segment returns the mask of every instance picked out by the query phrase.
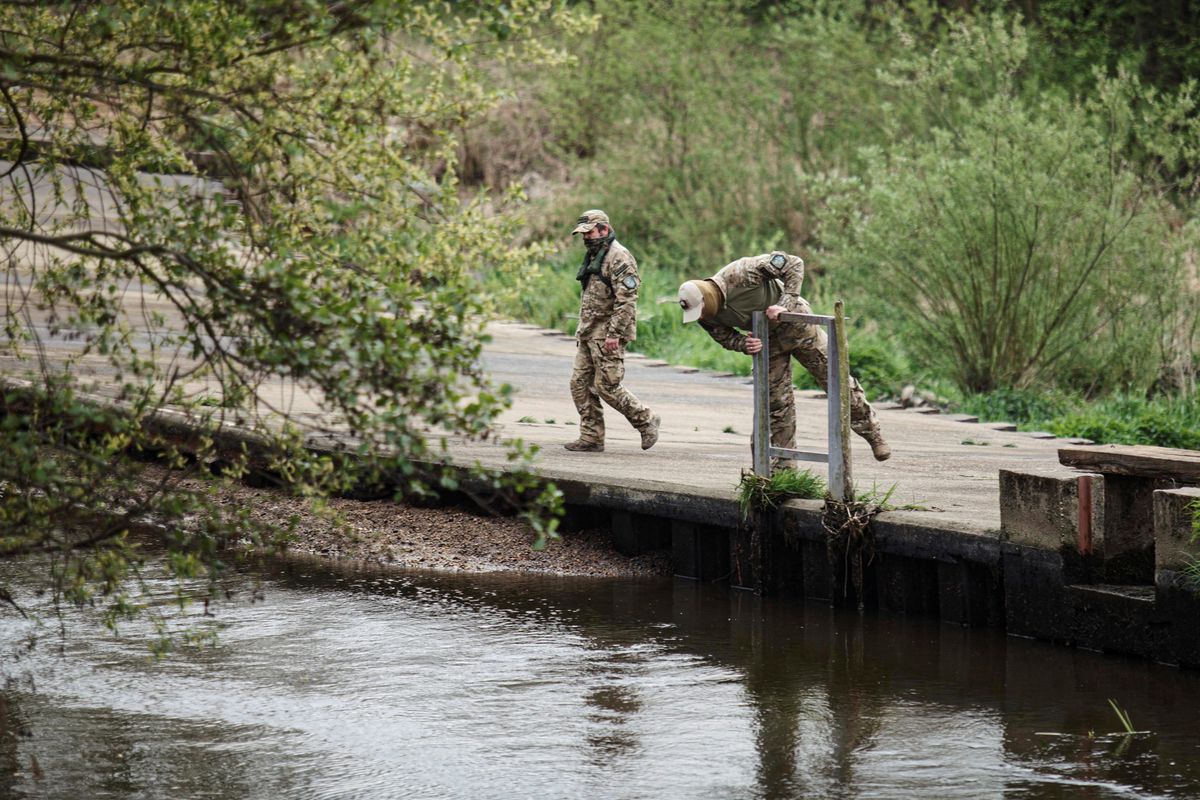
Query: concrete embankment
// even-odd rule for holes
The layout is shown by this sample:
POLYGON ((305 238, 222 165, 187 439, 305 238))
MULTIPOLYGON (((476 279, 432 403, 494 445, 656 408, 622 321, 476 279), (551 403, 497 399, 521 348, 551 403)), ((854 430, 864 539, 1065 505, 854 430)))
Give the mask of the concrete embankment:
POLYGON ((826 530, 820 501, 790 501, 775 511, 743 519, 733 494, 691 493, 636 480, 596 485, 561 476, 556 480, 569 503, 568 525, 610 525, 615 546, 629 554, 670 547, 675 575, 780 596, 791 596, 937 618, 949 623, 1001 627, 1010 633, 1102 651, 1134 655, 1194 667, 1200 666, 1200 591, 1192 567, 1200 558, 1200 543, 1192 541, 1194 503, 1200 502, 1200 488, 1178 485, 1179 479, 1136 479, 1061 468, 1030 471, 1006 470, 1001 473, 1000 528, 969 525, 932 512, 896 511, 881 513, 871 521, 859 576, 847 558, 847 542, 826 530))

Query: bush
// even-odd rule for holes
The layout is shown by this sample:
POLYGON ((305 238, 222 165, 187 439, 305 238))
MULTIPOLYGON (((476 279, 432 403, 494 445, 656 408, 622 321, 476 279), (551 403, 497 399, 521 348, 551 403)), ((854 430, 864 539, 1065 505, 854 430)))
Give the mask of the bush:
POLYGON ((1149 386, 1159 372, 1156 360, 1134 355, 1156 347, 1157 328, 1143 323, 1152 308, 1149 298, 1162 285, 1167 295, 1182 290, 1175 258, 1154 256, 1169 238, 1168 209, 1158 200, 1158 187, 1121 153, 1132 133, 1130 105, 1137 88, 1114 78, 1092 102, 1080 103, 1045 92, 1035 95, 1022 83, 1028 42, 1020 26, 997 17, 985 22, 959 24, 946 47, 928 55, 919 50, 895 62, 888 75, 900 103, 925 104, 931 132, 869 153, 866 184, 851 238, 837 258, 875 307, 894 316, 914 357, 951 377, 966 392, 1063 383, 1075 364, 1086 363, 1096 384, 1149 386))
POLYGON ((1061 393, 1025 390, 1000 389, 991 392, 969 395, 955 406, 961 411, 978 416, 985 421, 1009 421, 1017 423, 1028 423, 1047 420, 1067 413, 1074 408, 1075 401, 1061 393))

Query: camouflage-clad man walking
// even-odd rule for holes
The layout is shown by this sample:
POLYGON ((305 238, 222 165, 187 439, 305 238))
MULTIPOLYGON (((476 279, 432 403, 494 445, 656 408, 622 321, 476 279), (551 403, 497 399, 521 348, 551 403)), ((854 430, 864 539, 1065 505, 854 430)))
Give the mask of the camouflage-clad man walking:
MULTIPOLYGON (((769 357, 768 375, 771 442, 774 447, 794 449, 796 421, 791 369, 792 356, 802 364, 823 389, 827 389, 827 335, 822 327, 778 320, 781 312, 812 314, 811 307, 799 293, 804 278, 804 265, 801 257, 777 251, 767 254, 743 258, 726 265, 709 279, 686 281, 678 290, 685 323, 698 320, 707 333, 725 349, 752 354, 761 351, 762 341, 753 335, 740 332, 751 330, 753 311, 764 311, 768 319, 769 357)), ((877 418, 858 381, 850 377, 851 428, 869 443, 876 460, 883 461, 890 457, 891 449, 882 436, 877 418)))
POLYGON ((604 450, 605 427, 601 400, 620 412, 641 435, 641 449, 649 449, 657 442, 660 419, 623 386, 625 344, 636 339, 636 308, 639 280, 636 261, 630 252, 617 241, 606 214, 599 210, 587 210, 580 216, 571 234, 582 234, 587 250, 577 276, 582 285, 581 306, 577 334, 577 351, 570 383, 571 394, 580 417, 580 439, 563 445, 567 450, 599 452, 604 450))

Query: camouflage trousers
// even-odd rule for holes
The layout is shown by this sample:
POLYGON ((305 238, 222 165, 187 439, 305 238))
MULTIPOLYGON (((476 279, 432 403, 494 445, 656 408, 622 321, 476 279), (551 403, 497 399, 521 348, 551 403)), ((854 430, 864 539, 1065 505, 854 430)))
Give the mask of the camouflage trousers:
MULTIPOLYGON (((796 421, 791 359, 795 358, 813 377, 822 389, 828 390, 828 349, 826 332, 823 326, 776 322, 769 326, 769 363, 768 367, 769 409, 772 446, 795 449, 796 421)), ((879 432, 878 420, 859 383, 852 375, 849 380, 851 427, 854 432, 868 440, 879 432)), ((801 298, 792 310, 798 313, 812 314, 811 307, 801 298)))
POLYGON ((601 400, 619 412, 639 431, 648 424, 652 416, 650 409, 639 401, 637 397, 621 385, 624 375, 624 344, 614 353, 605 352, 602 340, 582 340, 577 342, 577 350, 570 382, 571 394, 580 417, 580 441, 603 444, 605 433, 605 425, 601 400))

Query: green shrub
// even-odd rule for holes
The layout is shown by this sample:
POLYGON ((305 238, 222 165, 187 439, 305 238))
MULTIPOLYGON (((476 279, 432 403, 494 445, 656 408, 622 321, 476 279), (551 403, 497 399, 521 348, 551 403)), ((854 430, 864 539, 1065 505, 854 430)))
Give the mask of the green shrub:
POLYGON ((1168 209, 1159 201, 1158 184, 1127 158, 1116 155, 1135 134, 1132 106, 1138 92, 1127 77, 1111 80, 1089 102, 1074 102, 1048 91, 1034 92, 1026 78, 1027 39, 1021 27, 998 16, 983 21, 959 23, 945 46, 931 52, 916 46, 887 72, 898 103, 924 106, 931 130, 889 147, 871 150, 856 224, 835 259, 879 313, 892 315, 912 355, 971 392, 1058 383, 1082 362, 1100 385, 1150 385, 1160 365, 1141 355, 1156 348, 1158 329, 1147 324, 1151 294, 1181 291, 1176 257, 1151 257, 1169 239, 1168 209))
POLYGON ((955 404, 957 410, 976 415, 986 421, 1009 421, 1017 423, 1027 423, 1046 420, 1065 414, 1073 408, 1075 402, 1062 393, 1025 390, 999 389, 991 392, 968 395, 962 402, 955 404))

